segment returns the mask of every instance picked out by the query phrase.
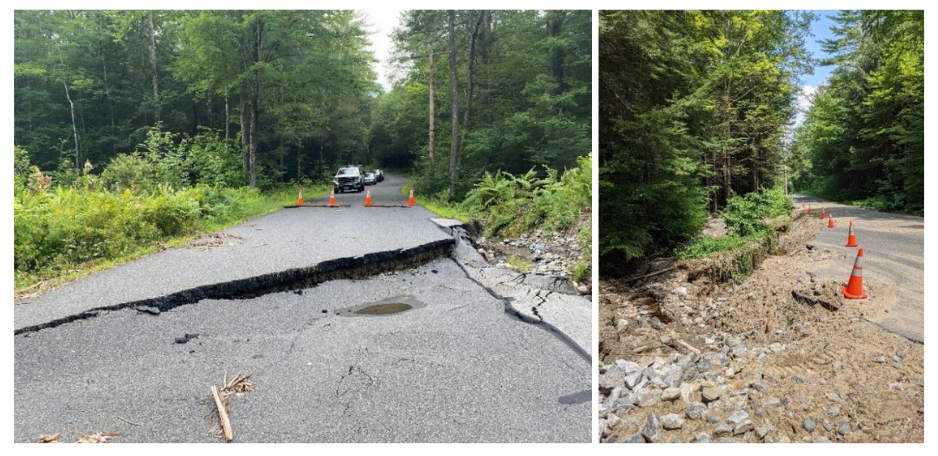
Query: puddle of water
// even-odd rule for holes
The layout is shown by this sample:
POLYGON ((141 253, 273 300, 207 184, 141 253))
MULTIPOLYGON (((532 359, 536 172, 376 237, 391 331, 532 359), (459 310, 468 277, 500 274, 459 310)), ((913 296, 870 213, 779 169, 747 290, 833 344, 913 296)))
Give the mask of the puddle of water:
POLYGON ((392 315, 414 309, 424 308, 426 304, 417 300, 412 296, 397 296, 374 302, 365 303, 357 306, 348 307, 335 310, 336 315, 353 317, 364 316, 381 316, 392 315))
POLYGON ((384 315, 398 313, 412 309, 413 305, 402 303, 386 303, 382 304, 378 304, 369 306, 356 311, 355 312, 356 314, 365 315, 384 315))

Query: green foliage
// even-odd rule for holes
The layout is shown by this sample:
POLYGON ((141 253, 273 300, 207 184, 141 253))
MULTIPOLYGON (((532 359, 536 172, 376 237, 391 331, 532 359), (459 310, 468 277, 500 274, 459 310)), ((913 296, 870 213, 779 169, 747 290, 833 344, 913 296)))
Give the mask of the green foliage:
POLYGON ((549 230, 557 230, 569 227, 591 206, 591 156, 577 158, 578 167, 565 171, 561 177, 556 170, 546 169, 546 177, 539 179, 534 169, 517 176, 500 170, 494 174, 486 173, 483 177, 467 195, 461 206, 481 219, 488 233, 514 235, 539 227, 549 230))
POLYGON ((677 255, 679 258, 690 259, 705 258, 714 253, 731 251, 745 246, 751 239, 742 237, 734 233, 719 238, 705 237, 702 236, 682 247, 677 250, 677 255))
MULTIPOLYGON (((600 262, 614 268, 633 259, 671 251, 695 237, 709 212, 716 213, 730 204, 732 194, 746 195, 775 184, 782 161, 782 138, 792 111, 798 76, 810 68, 804 45, 810 17, 794 11, 601 11, 599 17, 600 91, 599 122, 600 262)), ((737 221, 742 232, 753 228, 744 217, 737 221)), ((731 204, 748 204, 750 199, 731 204)))
POLYGON ((698 236, 692 241, 676 249, 676 253, 679 258, 688 259, 706 258, 716 253, 727 254, 730 264, 725 267, 733 274, 739 274, 744 277, 751 273, 754 263, 753 257, 766 254, 761 246, 769 247, 773 244, 777 226, 772 221, 791 215, 792 203, 780 188, 762 190, 742 196, 734 196, 730 198, 726 207, 721 213, 723 220, 731 230, 729 234, 720 238, 698 236))
POLYGON ((173 190, 165 185, 153 194, 126 189, 117 191, 57 187, 53 190, 19 191, 14 195, 14 269, 17 275, 25 274, 36 278, 54 276, 88 264, 119 259, 161 242, 219 227, 232 222, 265 213, 279 207, 292 196, 281 192, 266 197, 256 190, 212 187, 199 185, 185 190, 173 190))
POLYGON ((802 158, 798 184, 825 198, 842 201, 867 200, 882 210, 924 214, 924 11, 841 11, 834 19, 835 39, 825 42, 825 51, 832 56, 827 62, 837 65, 826 85, 820 87, 803 125, 796 135, 794 147, 802 158))
POLYGON ((735 196, 731 198, 722 213, 723 219, 736 235, 743 238, 762 235, 772 230, 771 226, 766 223, 767 220, 786 214, 790 214, 792 203, 784 194, 783 189, 777 188, 775 189, 765 189, 742 196, 735 196))
POLYGON ((531 264, 523 259, 518 257, 512 257, 508 258, 508 264, 510 268, 520 273, 525 274, 529 273, 531 269, 531 264))
POLYGON ((578 237, 579 244, 583 255, 574 266, 571 277, 572 280, 580 282, 591 280, 592 268, 592 227, 588 225, 581 227, 578 237))
POLYGON ((27 183, 30 170, 29 155, 26 149, 14 145, 14 192, 25 187, 27 183))
MULTIPOLYGON (((14 143, 31 151, 31 162, 46 171, 56 171, 63 152, 68 154, 73 170, 89 159, 98 168, 143 143, 142 155, 155 150, 167 161, 174 159, 172 150, 163 148, 167 140, 147 133, 159 121, 161 131, 198 136, 203 126, 217 130, 232 154, 242 155, 237 136, 255 139, 258 171, 280 169, 280 174, 256 177, 269 181, 271 187, 318 173, 334 160, 362 162, 367 158, 369 117, 375 85, 364 19, 354 10, 199 11, 67 10, 16 10, 13 15, 14 75, 14 143), (256 107, 256 136, 245 135, 256 107)), ((211 185, 241 185, 243 160, 221 159, 229 167, 222 173, 184 177, 204 169, 182 169, 182 177, 211 185)), ((53 173, 56 184, 71 185, 63 176, 53 173)), ((171 162, 156 171, 167 171, 172 185, 171 162)), ((225 155, 214 146, 208 155, 225 155)))
POLYGON ((456 59, 458 78, 459 131, 456 175, 449 174, 452 117, 444 115, 452 112, 451 85, 445 56, 435 56, 433 72, 435 92, 435 137, 434 158, 431 165, 427 123, 430 78, 429 53, 442 51, 446 33, 447 11, 414 11, 402 14, 402 27, 395 31, 396 58, 404 75, 387 93, 379 95, 372 117, 371 134, 376 139, 373 150, 383 164, 412 165, 414 176, 424 193, 434 194, 453 185, 453 201, 459 201, 489 174, 502 172, 521 177, 529 170, 575 168, 576 158, 591 152, 591 16, 588 11, 456 11, 456 59))

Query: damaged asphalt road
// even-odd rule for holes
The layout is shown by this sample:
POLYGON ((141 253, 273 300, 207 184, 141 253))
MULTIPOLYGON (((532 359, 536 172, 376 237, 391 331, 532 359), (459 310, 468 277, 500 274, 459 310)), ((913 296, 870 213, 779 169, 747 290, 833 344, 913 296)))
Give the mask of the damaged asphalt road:
MULTIPOLYGON (((231 282, 246 281, 268 275, 300 270, 332 260, 356 257, 374 253, 416 248, 434 242, 451 242, 452 238, 429 220, 434 214, 421 207, 363 208, 365 193, 336 194, 337 204, 351 206, 338 208, 308 207, 281 210, 222 231, 224 238, 213 248, 172 248, 95 274, 36 296, 15 301, 14 332, 75 316, 92 309, 113 307, 129 302, 156 299, 175 293, 231 282)), ((399 192, 405 181, 402 177, 389 175, 384 183, 369 187, 375 204, 384 203, 406 205, 407 199, 399 192)), ((323 205, 328 200, 328 194, 306 203, 323 205)))
POLYGON ((820 281, 831 280, 846 284, 856 259, 858 248, 846 248, 849 222, 853 222, 855 234, 860 248, 864 248, 864 285, 867 290, 879 292, 870 297, 888 304, 888 312, 866 316, 868 320, 889 331, 917 342, 924 343, 925 325, 924 307, 925 303, 924 247, 925 221, 923 217, 879 212, 871 209, 848 206, 803 195, 794 195, 795 206, 800 208, 801 203, 811 204, 816 214, 822 207, 835 216, 835 229, 826 228, 826 221, 817 221, 825 227, 812 243, 812 248, 829 251, 839 257, 815 270, 815 278, 820 281))
POLYGON ((212 409, 208 388, 239 373, 250 373, 257 390, 232 399, 231 420, 236 442, 588 442, 590 437, 590 365, 550 332, 506 315, 503 304, 467 277, 453 259, 441 259, 412 270, 382 274, 367 280, 336 280, 298 292, 286 291, 246 300, 210 300, 171 309, 156 316, 127 309, 15 337, 14 441, 33 442, 41 434, 82 432, 120 430, 119 442, 218 442, 204 418, 212 409), (356 315, 350 310, 364 303, 415 301, 423 306, 384 316, 356 315))
MULTIPOLYGON (((454 238, 427 220, 431 214, 420 208, 379 209, 347 227, 349 232, 324 235, 332 241, 326 252, 359 252, 350 263, 338 255, 328 258, 307 241, 288 246, 274 245, 273 252, 292 251, 290 268, 277 271, 273 260, 257 252, 252 259, 275 275, 287 270, 309 270, 329 261, 339 261, 334 275, 296 287, 278 286, 255 295, 217 297, 182 293, 198 302, 167 305, 158 299, 175 277, 184 287, 202 273, 200 264, 185 264, 165 252, 143 259, 186 274, 155 274, 153 286, 134 282, 121 288, 107 278, 88 277, 99 284, 99 294, 65 285, 53 299, 39 296, 31 302, 82 301, 83 312, 131 297, 150 301, 141 305, 97 311, 93 315, 41 329, 21 330, 14 338, 14 442, 35 442, 40 434, 61 433, 64 442, 91 431, 120 431, 114 442, 221 442, 205 418, 214 408, 209 387, 240 374, 250 374, 256 390, 231 398, 230 417, 235 442, 589 442, 591 426, 591 362, 571 340, 584 339, 558 330, 568 324, 531 324, 513 316, 501 298, 476 278, 458 258, 433 253, 399 271, 380 254, 368 266, 368 251, 412 251, 422 245, 453 242, 454 238), (412 238, 376 248, 370 240, 334 245, 343 236, 372 235, 387 240, 399 232, 392 225, 410 218, 412 238), (355 314, 370 304, 407 304, 388 307, 402 312, 377 315, 355 314), (342 277, 345 266, 361 268, 342 277)), ((319 222, 320 215, 343 209, 301 209, 282 211, 246 224, 273 230, 286 219, 303 216, 310 227, 319 222)), ((155 272, 153 264, 133 262, 114 273, 132 277, 155 272)), ((241 247, 255 245, 248 225, 226 230, 246 239, 241 247)), ((19 312, 26 307, 17 302, 15 329, 29 327, 19 312)), ((228 257, 248 261, 245 252, 220 252, 228 257)), ((216 266, 237 269, 236 265, 217 259, 216 266)), ((40 311, 33 313, 31 325, 41 325, 40 311)), ((230 249, 226 245, 199 253, 230 249)), ((74 312, 57 309, 49 315, 74 312)), ((367 209, 351 207, 348 214, 367 209)), ((293 225, 284 231, 300 233, 293 225)))

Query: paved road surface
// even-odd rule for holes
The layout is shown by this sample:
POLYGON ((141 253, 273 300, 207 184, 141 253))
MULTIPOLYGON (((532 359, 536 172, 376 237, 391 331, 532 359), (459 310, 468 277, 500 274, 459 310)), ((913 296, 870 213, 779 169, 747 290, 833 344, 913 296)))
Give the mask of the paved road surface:
POLYGON ((824 248, 843 253, 843 257, 829 266, 819 269, 815 276, 822 280, 835 280, 845 284, 851 273, 858 249, 845 247, 848 235, 848 224, 852 221, 859 248, 864 248, 864 287, 873 291, 881 290, 885 292, 881 296, 874 293, 871 299, 885 299, 893 302, 892 308, 886 313, 871 316, 870 320, 888 330, 918 342, 924 342, 924 217, 891 214, 839 204, 804 195, 794 195, 795 207, 800 209, 801 203, 810 204, 816 214, 822 206, 835 217, 835 228, 829 230, 826 226, 814 242, 817 248, 824 248))
MULTIPOLYGON (((251 374, 257 390, 231 399, 231 420, 236 442, 589 442, 591 426, 591 362, 570 346, 570 338, 507 314, 504 301, 493 296, 451 258, 442 258, 413 269, 382 274, 362 280, 333 280, 311 288, 271 293, 252 299, 204 300, 153 315, 128 308, 14 336, 14 442, 36 441, 39 435, 61 433, 61 441, 75 441, 82 433, 120 431, 114 442, 220 442, 204 418, 213 410, 209 388, 238 373, 251 374), (405 302, 414 309, 382 316, 355 315, 354 311, 371 303, 405 302)), ((16 324, 41 322, 47 305, 51 316, 140 296, 151 296, 200 283, 311 265, 325 259, 405 247, 450 237, 426 219, 434 216, 421 208, 362 208, 363 194, 341 194, 337 199, 354 207, 341 209, 291 208, 225 231, 245 239, 243 243, 202 250, 166 251, 125 265, 104 276, 100 274, 14 306, 16 324), (128 280, 148 276, 148 282, 128 280)), ((406 203, 399 191, 402 181, 390 178, 372 189, 372 199, 406 203)))
MULTIPOLYGON (((351 207, 330 208, 308 207, 282 210, 223 231, 222 246, 208 249, 176 248, 146 257, 79 280, 36 297, 16 301, 14 331, 78 313, 91 309, 164 296, 172 292, 310 266, 332 259, 358 256, 373 252, 410 248, 450 237, 429 220, 434 214, 419 206, 390 208, 363 208, 365 193, 336 194, 337 204, 351 207)), ((399 191, 405 182, 401 177, 387 174, 387 180, 375 186, 369 186, 374 204, 406 205, 406 199, 399 191)), ((304 202, 309 205, 326 205, 328 195, 304 202)), ((284 201, 284 205, 295 204, 296 200, 284 201)))

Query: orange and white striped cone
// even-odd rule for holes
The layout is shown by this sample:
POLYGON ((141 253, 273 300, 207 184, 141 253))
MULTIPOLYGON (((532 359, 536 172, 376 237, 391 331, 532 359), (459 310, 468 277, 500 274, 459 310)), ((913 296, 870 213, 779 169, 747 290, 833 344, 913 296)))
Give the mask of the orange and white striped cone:
POLYGON ((334 186, 333 189, 331 191, 329 201, 329 207, 336 207, 336 202, 335 197, 334 186))
POLYGON ((365 207, 369 207, 372 206, 372 200, 370 194, 370 189, 368 189, 366 194, 365 203, 364 202, 365 207))
POLYGON ((848 238, 846 246, 849 247, 858 247, 858 243, 857 243, 852 224, 852 220, 849 224, 848 238))
POLYGON ((812 214, 813 213, 810 203, 808 206, 808 214, 812 214))
POLYGON ((826 218, 825 209, 822 207, 820 215, 820 219, 822 219, 822 220, 826 218))
POLYGON ((829 220, 828 224, 828 228, 833 228, 835 227, 835 223, 832 215, 827 219, 829 220))
POLYGON ((415 188, 411 187, 409 196, 408 201, 408 207, 411 207, 415 205, 414 189, 415 188))
POLYGON ((303 201, 302 190, 303 189, 299 188, 297 204, 298 206, 302 206, 304 202, 303 201))
POLYGON ((862 262, 864 255, 863 249, 859 249, 852 272, 846 287, 841 287, 842 294, 848 299, 867 299, 868 295, 862 291, 862 270, 863 272, 862 262))

